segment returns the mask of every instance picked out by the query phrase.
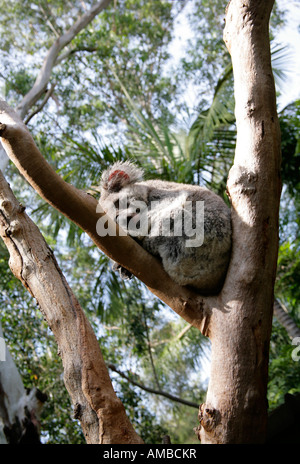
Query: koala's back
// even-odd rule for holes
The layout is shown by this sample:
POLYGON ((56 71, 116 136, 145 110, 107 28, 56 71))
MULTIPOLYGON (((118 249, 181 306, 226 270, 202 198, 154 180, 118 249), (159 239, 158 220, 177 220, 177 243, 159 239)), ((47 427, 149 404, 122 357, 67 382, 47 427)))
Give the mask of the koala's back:
MULTIPOLYGON (((160 181, 145 181, 140 184, 149 185, 148 200, 170 199, 170 203, 166 202, 167 215, 172 209, 172 201, 176 203, 176 198, 180 197, 184 192, 183 200, 195 202, 199 201, 204 203, 203 243, 199 246, 186 247, 187 238, 183 233, 183 236, 155 237, 148 236, 143 238, 142 243, 143 247, 151 253, 160 257, 164 267, 173 280, 181 285, 188 285, 198 289, 204 294, 216 293, 221 287, 225 278, 229 262, 231 250, 231 219, 230 210, 219 196, 204 187, 160 181)), ((164 218, 163 207, 159 217, 164 218)))

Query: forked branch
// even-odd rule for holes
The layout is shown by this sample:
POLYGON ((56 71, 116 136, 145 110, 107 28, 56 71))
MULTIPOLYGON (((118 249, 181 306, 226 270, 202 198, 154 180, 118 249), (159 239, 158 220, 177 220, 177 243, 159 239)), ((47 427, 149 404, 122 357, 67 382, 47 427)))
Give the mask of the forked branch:
POLYGON ((23 120, 29 109, 35 104, 45 91, 51 75, 53 67, 54 67, 61 51, 73 40, 75 36, 89 24, 103 9, 107 7, 111 0, 100 0, 88 11, 79 18, 65 33, 58 37, 50 48, 46 56, 33 86, 20 103, 17 110, 23 120))
MULTIPOLYGON (((83 29, 112 1, 110 0, 99 0, 93 7, 80 17, 77 20, 69 29, 56 39, 50 48, 44 60, 41 68, 38 73, 36 80, 33 86, 20 102, 16 110, 23 121, 33 105, 35 105, 42 95, 46 92, 46 95, 39 107, 26 119, 26 123, 43 108, 51 94, 52 85, 49 92, 45 91, 50 80, 53 67, 61 61, 60 53, 75 37, 83 29)), ((8 160, 0 143, 0 164, 2 171, 7 167, 8 160)))

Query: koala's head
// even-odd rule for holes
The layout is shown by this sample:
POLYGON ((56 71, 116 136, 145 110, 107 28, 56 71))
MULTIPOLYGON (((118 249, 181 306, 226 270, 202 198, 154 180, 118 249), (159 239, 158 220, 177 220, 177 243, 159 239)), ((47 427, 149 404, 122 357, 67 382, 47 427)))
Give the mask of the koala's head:
POLYGON ((143 170, 129 162, 117 162, 110 168, 103 172, 101 179, 101 192, 100 203, 106 212, 110 214, 113 219, 124 227, 133 219, 137 223, 140 217, 140 212, 145 209, 147 197, 147 188, 143 183, 139 183, 143 180, 143 170))

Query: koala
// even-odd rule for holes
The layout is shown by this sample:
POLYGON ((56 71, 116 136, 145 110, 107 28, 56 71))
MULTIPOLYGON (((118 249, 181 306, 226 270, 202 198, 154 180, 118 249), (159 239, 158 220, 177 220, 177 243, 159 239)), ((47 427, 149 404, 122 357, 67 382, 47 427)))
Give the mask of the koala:
MULTIPOLYGON (((193 185, 157 180, 143 180, 143 170, 131 162, 116 162, 102 174, 100 186, 100 198, 99 203, 106 213, 116 222, 146 250, 160 259, 165 270, 173 280, 180 285, 193 287, 203 294, 215 294, 219 292, 224 282, 231 254, 231 219, 230 210, 220 197, 206 188, 193 185)), ((125 269, 122 277, 129 277, 125 269)))

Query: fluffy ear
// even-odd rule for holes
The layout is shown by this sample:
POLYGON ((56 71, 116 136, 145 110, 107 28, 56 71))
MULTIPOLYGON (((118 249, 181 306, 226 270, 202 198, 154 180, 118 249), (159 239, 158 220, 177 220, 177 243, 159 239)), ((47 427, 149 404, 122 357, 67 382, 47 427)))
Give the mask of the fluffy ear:
POLYGON ((143 180, 143 173, 142 169, 133 164, 129 162, 117 162, 110 168, 103 172, 101 179, 101 187, 111 193, 117 192, 123 188, 127 185, 143 180))

